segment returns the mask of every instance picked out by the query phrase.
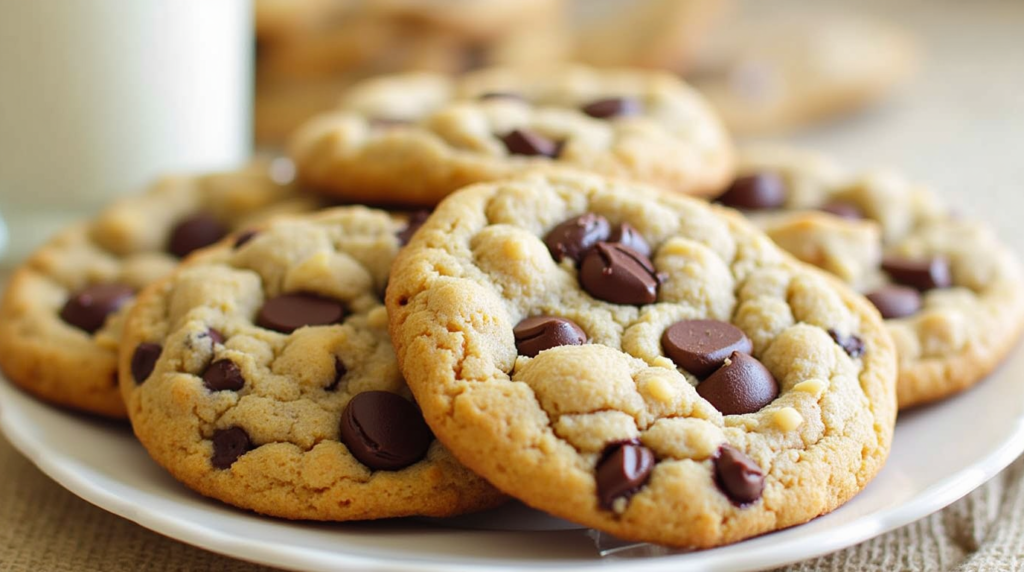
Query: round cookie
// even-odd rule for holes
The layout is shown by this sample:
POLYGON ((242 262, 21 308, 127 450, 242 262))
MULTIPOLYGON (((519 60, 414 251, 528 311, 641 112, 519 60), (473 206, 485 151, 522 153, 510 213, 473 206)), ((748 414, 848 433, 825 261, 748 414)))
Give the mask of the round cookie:
POLYGON ((905 31, 883 22, 835 14, 803 14, 799 16, 756 12, 736 21, 728 22, 702 46, 693 68, 680 70, 709 101, 733 133, 751 135, 783 132, 851 113, 891 94, 916 68, 917 51, 914 41, 905 31))
POLYGON ((181 255, 216 241, 229 232, 276 213, 312 210, 320 201, 298 193, 292 185, 275 182, 268 164, 255 164, 241 171, 192 176, 165 177, 144 194, 119 200, 91 221, 66 229, 32 254, 12 275, 0 304, 0 367, 8 379, 47 402, 110 417, 124 417, 125 411, 116 383, 116 352, 123 320, 135 292, 173 269, 181 255))
POLYGON ((460 464, 433 436, 409 397, 388 337, 386 312, 381 299, 392 260, 410 231, 409 225, 381 211, 352 207, 332 209, 308 216, 277 219, 254 234, 238 236, 193 257, 169 277, 148 288, 140 296, 125 325, 120 357, 121 387, 135 433, 153 458, 179 480, 203 495, 264 514, 292 519, 351 520, 417 515, 446 516, 497 505, 504 497, 460 464))
POLYGON ((861 490, 881 468, 889 451, 895 417, 895 350, 880 317, 868 302, 830 276, 787 255, 737 213, 690 198, 586 174, 535 173, 518 179, 475 185, 444 200, 395 262, 387 294, 391 333, 403 372, 434 433, 469 467, 501 489, 532 506, 627 539, 684 547, 712 547, 801 523, 835 509, 861 490))
POLYGON ((466 184, 509 176, 531 168, 574 167, 657 184, 681 193, 700 194, 712 192, 731 179, 734 152, 728 136, 704 102, 689 87, 667 73, 632 70, 597 70, 579 66, 531 70, 489 69, 456 79, 424 72, 373 79, 352 89, 337 110, 311 120, 294 135, 289 148, 301 179, 313 188, 348 201, 429 206, 466 184))
POLYGON ((1024 326, 1024 271, 1015 255, 982 223, 954 215, 929 188, 909 182, 895 173, 878 171, 853 175, 829 159, 811 152, 782 147, 748 148, 741 153, 741 175, 719 201, 744 209, 778 244, 799 258, 828 270, 867 295, 879 307, 894 338, 900 360, 898 388, 899 406, 904 408, 948 397, 982 380, 1010 353, 1024 326), (774 200, 749 202, 755 188, 778 187, 774 200))

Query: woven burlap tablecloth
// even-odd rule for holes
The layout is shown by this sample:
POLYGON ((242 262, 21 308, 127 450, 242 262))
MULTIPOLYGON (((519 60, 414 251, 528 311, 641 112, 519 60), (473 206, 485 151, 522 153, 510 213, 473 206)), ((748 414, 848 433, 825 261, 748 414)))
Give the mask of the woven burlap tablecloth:
MULTIPOLYGON (((880 13, 918 32, 928 56, 918 77, 895 100, 841 124, 799 136, 796 141, 833 152, 854 165, 892 165, 923 181, 933 183, 966 213, 986 217, 1019 252, 1024 251, 1024 235, 1019 220, 1024 204, 1024 2, 1017 0, 977 2, 927 1, 858 3, 847 8, 880 13)), ((269 569, 219 556, 166 538, 81 501, 42 474, 4 440, 0 438, 0 570, 7 572, 74 571, 79 572, 199 571, 248 571, 269 569)), ((1024 569, 1024 460, 1018 460, 1000 475, 943 511, 857 546, 784 569, 792 571, 884 571, 903 570, 996 571, 1024 569)))

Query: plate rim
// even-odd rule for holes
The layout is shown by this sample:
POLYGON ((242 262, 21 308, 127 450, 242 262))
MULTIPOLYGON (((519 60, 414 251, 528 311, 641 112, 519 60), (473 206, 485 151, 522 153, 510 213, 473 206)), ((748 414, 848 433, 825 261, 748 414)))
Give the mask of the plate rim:
MULTIPOLYGON (((156 533, 207 551, 234 559, 292 570, 336 570, 340 566, 372 571, 479 572, 528 568, 535 571, 555 571, 595 569, 612 570, 675 571, 687 553, 648 558, 596 559, 591 563, 540 564, 512 563, 506 565, 416 560, 402 557, 384 558, 291 545, 283 542, 257 543, 242 541, 235 535, 202 523, 153 511, 138 511, 137 506, 79 474, 77 461, 51 449, 28 432, 20 429, 21 424, 33 424, 28 415, 8 405, 13 401, 30 400, 40 407, 51 407, 24 393, 0 374, 0 430, 15 449, 57 484, 86 502, 156 533)), ((1024 452, 1024 417, 1017 417, 1012 431, 984 457, 922 490, 905 502, 813 534, 801 541, 814 547, 795 557, 780 546, 742 556, 716 557, 714 548, 705 552, 706 558, 701 563, 685 563, 694 570, 751 569, 778 567, 819 557, 863 542, 926 517, 950 505, 997 475, 1024 452)), ((57 414, 67 413, 55 408, 57 414)))

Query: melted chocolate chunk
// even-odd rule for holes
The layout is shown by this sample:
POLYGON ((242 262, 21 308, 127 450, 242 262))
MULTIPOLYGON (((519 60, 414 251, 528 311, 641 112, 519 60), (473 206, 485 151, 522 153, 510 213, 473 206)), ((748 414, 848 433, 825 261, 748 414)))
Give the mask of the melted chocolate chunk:
POLYGON ((639 115, 642 111, 642 107, 638 99, 630 97, 622 97, 618 98, 607 98, 594 101, 582 107, 582 111, 591 117, 599 119, 606 119, 614 117, 639 115))
POLYGON ((214 468, 222 470, 230 468, 237 459, 253 448, 250 438, 242 428, 235 426, 215 431, 212 437, 213 451, 211 462, 214 468))
POLYGON ((290 293, 280 295, 265 302, 257 317, 257 324, 261 327, 285 333, 290 333, 301 327, 327 325, 339 323, 345 317, 345 311, 341 303, 335 300, 308 293, 290 293))
POLYGON ((179 222, 172 230, 167 249, 170 253, 179 258, 183 258, 195 250, 214 244, 227 235, 228 231, 216 218, 209 214, 201 213, 179 222))
POLYGON ((154 343, 141 343, 136 348, 132 356, 130 367, 133 378, 136 384, 141 384, 151 375, 162 352, 162 346, 154 343))
POLYGON ((666 355, 678 366, 701 379, 708 377, 722 366, 725 360, 735 351, 748 354, 752 351, 752 342, 743 331, 729 323, 715 320, 683 320, 672 325, 664 331, 661 340, 662 347, 666 355))
POLYGON ((562 145, 560 142, 550 139, 538 133, 524 128, 514 130, 500 137, 510 154, 528 156, 541 156, 551 158, 557 158, 560 153, 562 145))
POLYGON ((525 319, 518 323, 513 330, 516 346, 519 354, 529 357, 534 357, 542 351, 555 347, 567 345, 581 345, 587 342, 587 337, 583 330, 574 322, 566 318, 551 316, 533 316, 525 319))
POLYGON ((737 449, 727 444, 722 444, 713 460, 716 483, 725 495, 735 504, 741 506, 753 503, 761 498, 764 486, 764 471, 746 455, 737 449))
POLYGON ((948 261, 941 257, 935 257, 919 260, 888 256, 883 259, 882 268, 895 282, 909 286, 921 291, 939 288, 947 288, 953 285, 948 261))
POLYGON ((607 448, 596 468, 596 478, 600 505, 606 509, 611 509, 615 501, 620 498, 628 499, 638 492, 647 482, 655 464, 655 457, 652 451, 637 442, 616 443, 607 448))
POLYGON ((207 337, 210 337, 212 345, 223 344, 227 338, 218 330, 214 328, 209 328, 206 333, 207 337))
POLYGON ((828 329, 829 336, 852 358, 857 358, 862 356, 865 351, 865 345, 862 339, 855 334, 843 335, 833 329, 828 329))
POLYGON ((922 300, 919 291, 911 287, 895 285, 886 285, 866 295, 867 299, 878 309, 884 319, 894 319, 906 317, 916 313, 922 308, 922 300))
POLYGON ((725 415, 736 415, 756 412, 773 401, 779 395, 779 386, 772 374, 755 357, 735 351, 729 357, 729 363, 724 365, 697 386, 697 393, 725 415))
POLYGON ((242 232, 237 236, 233 245, 233 248, 236 249, 240 248, 257 236, 258 231, 254 230, 248 230, 242 232))
POLYGON ((65 304, 60 313, 61 319, 67 323, 92 334, 102 328, 108 316, 116 311, 133 296, 134 292, 132 288, 121 284, 97 284, 85 288, 75 293, 65 304))
POLYGON ((203 373, 202 378, 206 387, 212 391, 237 391, 242 389, 246 383, 239 367, 233 361, 226 359, 221 359, 211 363, 203 373))
POLYGON ((579 278, 582 288, 595 298, 617 304, 641 305, 653 303, 657 300, 658 289, 664 277, 656 272, 652 262, 645 256, 626 246, 614 243, 600 242, 585 257, 580 268, 579 278))
POLYGON ((341 358, 336 356, 335 359, 335 376, 333 380, 325 389, 328 391, 336 391, 345 375, 347 374, 348 370, 341 358))
POLYGON ((627 223, 622 223, 613 229, 607 242, 618 243, 624 245, 649 258, 652 253, 651 248, 642 235, 633 227, 627 223))
POLYGON ((413 403, 393 393, 382 391, 367 391, 354 396, 343 411, 340 428, 341 440, 349 450, 361 463, 374 470, 398 470, 416 463, 425 456, 433 437, 420 412, 413 403))
POLYGON ((773 173, 766 172, 738 177, 725 192, 716 199, 720 204, 743 210, 765 210, 781 208, 784 204, 787 194, 785 183, 781 177, 773 173))
POLYGON ((559 262, 564 258, 568 257, 578 264, 582 261, 585 255, 599 242, 607 240, 611 232, 609 222, 602 216, 592 213, 587 213, 563 222, 555 227, 545 236, 544 241, 554 259, 559 262))

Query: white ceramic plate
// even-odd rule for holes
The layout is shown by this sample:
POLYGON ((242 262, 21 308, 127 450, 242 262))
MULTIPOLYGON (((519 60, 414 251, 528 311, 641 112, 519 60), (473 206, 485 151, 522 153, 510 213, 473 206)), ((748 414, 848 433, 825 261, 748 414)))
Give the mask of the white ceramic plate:
POLYGON ((151 461, 125 425, 66 413, 43 405, 0 380, 0 426, 10 441, 46 474, 83 499, 164 535, 229 556, 280 567, 307 570, 417 570, 453 572, 492 571, 529 568, 535 570, 750 570, 786 564, 844 548, 925 516, 955 501, 1000 471, 1024 449, 1024 353, 1019 353, 987 382, 955 399, 904 415, 899 422, 889 463, 863 493, 835 512, 807 524, 726 547, 700 552, 637 556, 663 550, 630 550, 602 558, 589 532, 516 505, 491 514, 444 522, 409 519, 386 522, 335 524, 294 523, 256 516, 200 497, 181 486, 151 461))

